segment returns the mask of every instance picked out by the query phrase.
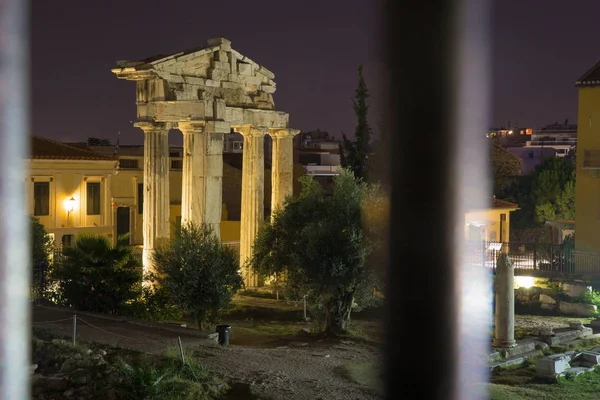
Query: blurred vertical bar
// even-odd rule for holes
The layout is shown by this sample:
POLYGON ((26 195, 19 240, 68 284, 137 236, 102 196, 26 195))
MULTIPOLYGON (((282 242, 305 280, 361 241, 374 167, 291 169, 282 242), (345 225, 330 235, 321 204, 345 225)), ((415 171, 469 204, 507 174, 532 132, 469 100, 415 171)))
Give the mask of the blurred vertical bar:
POLYGON ((489 119, 489 46, 490 0, 431 0, 424 2, 388 0, 385 5, 387 17, 388 65, 392 73, 389 92, 389 112, 385 120, 390 144, 391 219, 388 273, 390 290, 386 292, 388 325, 386 379, 386 398, 421 399, 471 400, 487 398, 487 362, 479 362, 489 349, 492 293, 489 271, 473 263, 466 263, 465 211, 490 206, 491 189, 488 173, 489 151, 484 135, 489 119), (415 347, 415 339, 423 345, 415 347))
POLYGON ((29 286, 31 269, 29 224, 27 218, 25 194, 26 162, 29 152, 29 31, 28 27, 29 15, 29 0, 0 0, 0 172, 0 282, 0 400, 24 400, 30 398, 29 368, 30 352, 30 321, 29 286))

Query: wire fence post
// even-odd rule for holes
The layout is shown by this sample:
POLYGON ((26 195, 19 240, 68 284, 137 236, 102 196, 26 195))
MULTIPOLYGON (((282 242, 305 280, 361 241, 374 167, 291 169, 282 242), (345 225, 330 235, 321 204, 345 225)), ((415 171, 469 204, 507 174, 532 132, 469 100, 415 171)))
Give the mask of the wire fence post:
POLYGON ((77 345, 76 344, 76 337, 77 321, 77 317, 74 313, 73 318, 73 346, 77 345))
POLYGON ((178 336, 178 342, 180 351, 181 361, 182 359, 182 364, 185 365, 184 351, 183 348, 181 338, 182 337, 178 336))
POLYGON ((307 296, 306 293, 303 297, 303 305, 304 319, 306 322, 307 318, 307 309, 306 296, 307 296))

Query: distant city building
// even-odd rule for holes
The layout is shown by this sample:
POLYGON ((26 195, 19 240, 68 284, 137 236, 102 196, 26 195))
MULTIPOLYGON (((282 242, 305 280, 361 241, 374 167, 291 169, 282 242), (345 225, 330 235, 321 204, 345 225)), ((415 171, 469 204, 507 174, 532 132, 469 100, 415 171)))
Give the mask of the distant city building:
POLYGON ((309 175, 331 176, 339 174, 340 163, 339 146, 340 141, 336 139, 327 132, 319 130, 316 131, 302 132, 295 137, 295 162, 303 165, 309 175))
POLYGON ((577 124, 569 124, 567 119, 564 124, 560 124, 556 123, 548 125, 540 129, 534 131, 530 140, 526 143, 526 147, 533 149, 542 148, 551 148, 555 150, 555 156, 559 157, 563 157, 567 155, 570 149, 577 145, 577 124))

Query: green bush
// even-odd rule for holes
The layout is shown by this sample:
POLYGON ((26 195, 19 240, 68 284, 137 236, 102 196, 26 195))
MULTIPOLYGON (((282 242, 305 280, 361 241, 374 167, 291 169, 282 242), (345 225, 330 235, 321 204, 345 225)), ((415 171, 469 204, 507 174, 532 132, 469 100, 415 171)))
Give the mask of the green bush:
POLYGON ((32 266, 33 275, 32 276, 32 292, 38 297, 44 297, 46 292, 48 283, 46 277, 50 267, 50 253, 52 249, 52 242, 45 228, 40 222, 38 218, 32 216, 30 220, 31 226, 31 244, 32 266))
POLYGON ((123 242, 120 237, 117 246, 113 246, 107 237, 89 234, 81 234, 76 239, 72 247, 66 247, 60 261, 56 263, 52 276, 57 282, 57 290, 62 298, 62 302, 79 310, 116 314, 122 311, 128 303, 140 297, 142 288, 141 283, 142 271, 136 260, 132 255, 132 249, 123 242))
POLYGON ((197 226, 193 224, 188 224, 183 226, 176 236, 169 245, 156 251, 153 256, 157 272, 153 277, 159 287, 164 289, 169 302, 190 313, 200 329, 205 322, 211 323, 216 321, 222 310, 226 309, 234 293, 243 286, 242 278, 239 273, 239 259, 237 253, 232 249, 222 244, 217 237, 207 225, 197 226))
POLYGON ((125 313, 134 317, 147 320, 158 321, 167 321, 180 320, 184 317, 181 309, 173 304, 170 296, 164 288, 158 288, 142 287, 142 296, 128 304, 125 313))

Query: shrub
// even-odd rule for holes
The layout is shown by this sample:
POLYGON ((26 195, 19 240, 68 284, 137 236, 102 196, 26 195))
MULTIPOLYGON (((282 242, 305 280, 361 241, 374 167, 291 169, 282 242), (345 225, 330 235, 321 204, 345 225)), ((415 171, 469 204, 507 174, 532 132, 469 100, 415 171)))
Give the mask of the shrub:
POLYGON ((134 317, 142 319, 157 321, 180 320, 183 316, 181 309, 173 304, 167 291, 163 288, 157 288, 143 287, 141 296, 137 299, 131 302, 127 307, 126 313, 134 317))
POLYGON ((55 267, 52 276, 57 280, 59 292, 63 299, 64 303, 77 309, 114 314, 119 312, 125 308, 127 303, 140 297, 142 287, 141 285, 142 271, 136 260, 132 255, 131 247, 126 246, 120 237, 116 246, 112 245, 107 237, 89 234, 81 234, 76 239, 72 247, 66 247, 63 252, 63 256, 55 267))
POLYGON ((157 272, 154 278, 159 287, 164 289, 170 302, 177 305, 191 314, 197 324, 201 329, 204 322, 215 322, 222 310, 227 307, 234 293, 243 286, 242 278, 239 273, 239 260, 236 252, 222 243, 207 225, 198 226, 193 224, 185 224, 169 245, 161 249, 156 250, 153 257, 157 272))
POLYGON ((50 262, 50 252, 52 248, 52 242, 45 228, 40 222, 38 218, 32 216, 30 221, 31 225, 31 241, 32 269, 33 273, 32 278, 32 290, 36 297, 44 297, 47 287, 47 283, 46 276, 49 270, 50 262))

